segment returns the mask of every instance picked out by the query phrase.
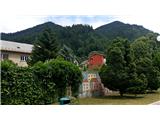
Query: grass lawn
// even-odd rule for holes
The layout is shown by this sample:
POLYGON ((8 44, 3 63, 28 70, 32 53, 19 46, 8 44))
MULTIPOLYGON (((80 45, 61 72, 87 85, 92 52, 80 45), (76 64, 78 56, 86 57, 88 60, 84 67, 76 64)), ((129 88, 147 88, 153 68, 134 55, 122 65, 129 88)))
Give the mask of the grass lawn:
POLYGON ((139 95, 138 94, 136 98, 134 95, 125 95, 124 93, 124 97, 120 97, 119 94, 109 95, 104 97, 94 98, 80 98, 79 100, 79 104, 82 105, 146 105, 160 100, 160 92, 155 92, 157 93, 151 93, 139 95))

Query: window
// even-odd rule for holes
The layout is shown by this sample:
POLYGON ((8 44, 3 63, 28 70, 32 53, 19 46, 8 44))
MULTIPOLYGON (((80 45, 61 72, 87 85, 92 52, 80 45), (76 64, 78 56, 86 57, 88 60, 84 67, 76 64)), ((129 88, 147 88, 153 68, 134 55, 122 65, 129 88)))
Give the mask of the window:
POLYGON ((1 53, 1 60, 5 60, 9 58, 7 57, 10 56, 6 53, 1 53))
POLYGON ((21 61, 27 61, 28 60, 28 56, 22 55, 21 54, 21 59, 20 57, 21 61))
POLYGON ((83 90, 85 90, 85 86, 83 86, 83 90))

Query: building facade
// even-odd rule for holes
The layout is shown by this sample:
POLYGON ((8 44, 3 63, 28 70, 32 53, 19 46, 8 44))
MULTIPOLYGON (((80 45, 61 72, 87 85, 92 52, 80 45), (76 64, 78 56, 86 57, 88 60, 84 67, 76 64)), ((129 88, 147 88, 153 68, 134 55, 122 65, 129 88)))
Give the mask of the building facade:
POLYGON ((102 54, 95 52, 91 52, 93 53, 90 53, 88 60, 88 69, 93 70, 93 69, 97 69, 101 68, 104 63, 105 65, 105 56, 102 54))
POLYGON ((102 96, 108 93, 108 92, 112 92, 110 90, 104 87, 102 83, 98 72, 94 71, 84 71, 86 72, 82 72, 83 79, 82 83, 80 87, 79 97, 83 98, 84 97, 93 97, 102 96), (107 90, 109 91, 106 91, 107 90))
POLYGON ((19 66, 23 66, 21 67, 27 66, 27 62, 26 62, 32 51, 33 45, 29 44, 14 42, 6 41, 2 40, 0 41, 1 45, 0 52, 1 50, 0 60, 2 61, 7 59, 12 61, 19 66))
POLYGON ((104 87, 103 83, 102 83, 99 75, 98 70, 99 69, 105 64, 106 60, 104 55, 95 51, 91 53, 90 53, 88 58, 89 59, 81 63, 82 68, 84 71, 84 67, 87 67, 87 70, 82 72, 83 79, 82 84, 80 87, 80 92, 79 97, 94 97, 106 95, 112 92, 112 91, 105 87, 104 87))

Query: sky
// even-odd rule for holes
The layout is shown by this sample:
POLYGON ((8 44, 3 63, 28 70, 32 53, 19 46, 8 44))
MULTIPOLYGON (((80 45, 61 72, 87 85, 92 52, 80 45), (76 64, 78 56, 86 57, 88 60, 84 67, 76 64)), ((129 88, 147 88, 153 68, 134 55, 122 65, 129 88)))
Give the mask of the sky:
POLYGON ((125 23, 141 25, 146 28, 155 32, 160 33, 160 2, 157 0, 33 0, 16 0, 12 1, 8 0, 4 0, 1 4, 0 11, 0 32, 10 33, 23 30, 34 26, 40 24, 50 21, 63 26, 67 26, 75 24, 88 24, 96 28, 100 26, 117 20, 125 23))
MULTIPOLYGON (((146 28, 154 31, 160 33, 160 0, 0 0, 0 32, 6 32, 6 33, 19 31, 49 21, 51 21, 64 26, 69 25, 80 23, 85 24, 90 24, 95 28, 101 25, 106 24, 115 20, 121 21, 125 23, 136 24, 144 26, 146 28)), ((16 106, 11 106, 10 109, 2 107, 0 110, 6 113, 1 115, 1 118, 7 119, 7 118, 11 119, 15 118, 27 120, 30 119, 37 119, 51 118, 52 115, 55 118, 59 119, 60 116, 64 116, 65 120, 68 116, 69 120, 78 116, 80 120, 85 118, 94 120, 107 118, 116 120, 119 119, 129 120, 142 119, 149 120, 151 119, 156 120, 159 116, 159 108, 155 106, 135 106, 137 107, 129 106, 113 106, 94 106, 86 107, 75 106, 75 110, 73 108, 74 106, 70 106, 63 108, 57 110, 57 105, 55 110, 52 106, 45 106, 27 107, 31 109, 24 109, 25 105, 20 109, 16 106), (48 111, 44 109, 48 107, 48 111), (77 112, 77 108, 78 107, 78 111, 81 112, 77 112), (97 113, 94 116, 93 113, 97 113), (57 113, 59 114, 52 114, 57 113)))

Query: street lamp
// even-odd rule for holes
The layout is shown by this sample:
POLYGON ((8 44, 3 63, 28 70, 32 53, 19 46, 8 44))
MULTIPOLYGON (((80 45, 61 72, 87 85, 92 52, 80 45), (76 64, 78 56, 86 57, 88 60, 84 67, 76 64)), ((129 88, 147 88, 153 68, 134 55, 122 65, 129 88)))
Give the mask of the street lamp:
POLYGON ((160 43, 160 34, 157 38, 157 42, 158 40, 160 43))

